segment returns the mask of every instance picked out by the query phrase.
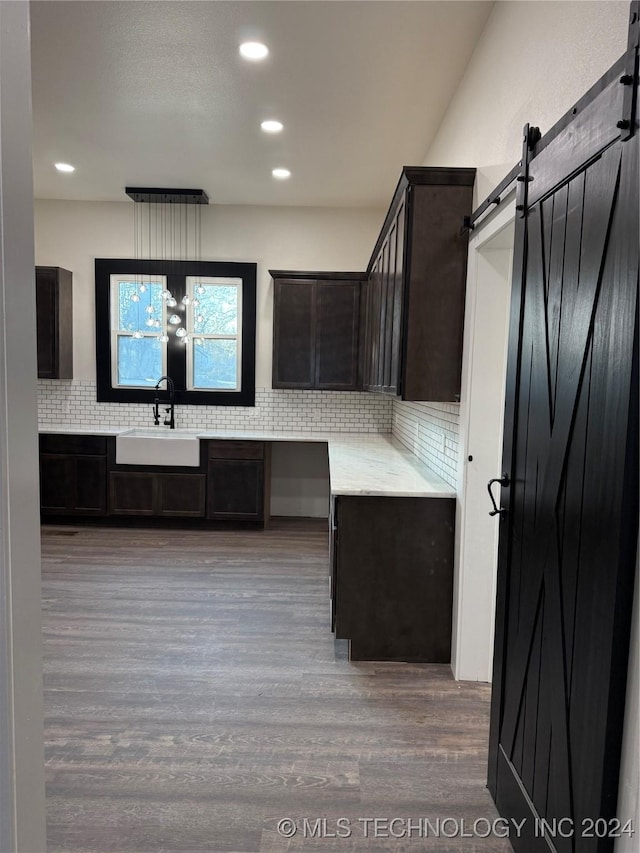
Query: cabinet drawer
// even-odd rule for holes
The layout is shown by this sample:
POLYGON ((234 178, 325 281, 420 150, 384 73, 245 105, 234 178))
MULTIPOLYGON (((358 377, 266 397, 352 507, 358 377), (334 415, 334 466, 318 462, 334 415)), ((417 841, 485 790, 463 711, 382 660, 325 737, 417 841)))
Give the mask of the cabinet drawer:
POLYGON ((103 436, 72 434, 40 434, 39 439, 40 452, 44 453, 57 454, 106 455, 107 451, 107 437, 103 436))
POLYGON ((208 459, 264 459, 265 451, 265 446, 264 442, 252 441, 243 441, 222 440, 218 441, 209 441, 208 454, 208 459))

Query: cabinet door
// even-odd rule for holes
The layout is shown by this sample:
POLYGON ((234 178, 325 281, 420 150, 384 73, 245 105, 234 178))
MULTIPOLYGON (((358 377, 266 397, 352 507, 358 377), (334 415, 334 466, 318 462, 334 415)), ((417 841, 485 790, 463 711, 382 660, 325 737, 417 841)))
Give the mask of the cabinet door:
POLYGON ((66 455, 42 453, 40 457, 40 504, 42 514, 75 515, 106 515, 106 458, 98 456, 66 455))
POLYGON ((471 210, 472 187, 468 185, 452 186, 413 186, 407 202, 407 224, 408 232, 405 275, 407 291, 405 299, 406 310, 402 393, 403 399, 448 402, 459 402, 460 392, 468 239, 467 234, 461 234, 459 224, 462 216, 471 210))
POLYGON ((69 514, 73 506, 74 500, 74 472, 73 457, 64 455, 42 453, 40 457, 40 502, 42 514, 69 514))
POLYGON ((403 307, 404 291, 404 254, 405 232, 405 202, 400 205, 396 218, 394 232, 394 240, 390 251, 396 256, 392 262, 393 298, 391 310, 392 317, 389 362, 389 371, 388 384, 385 390, 389 393, 398 394, 400 390, 400 373, 402 342, 403 307))
POLYGON ((154 515, 155 501, 155 485, 153 473, 139 472, 112 472, 110 474, 110 513, 116 515, 140 515, 147 516, 154 515))
POLYGON ((264 463, 259 460, 210 459, 208 464, 207 501, 207 517, 211 519, 243 519, 259 521, 263 520, 264 504, 264 463))
POLYGON ((360 301, 358 327, 358 389, 362 390, 366 389, 368 374, 369 344, 368 320, 369 308, 368 302, 370 292, 369 281, 366 279, 360 282, 360 301))
POLYGON ((316 360, 315 387, 324 390, 356 390, 358 386, 358 331, 360 288, 360 281, 317 281, 316 286, 316 309, 317 313, 316 330, 316 360))
POLYGON ((106 457, 96 456, 75 456, 74 461, 75 485, 73 510, 76 515, 91 515, 102 516, 106 514, 107 492, 106 457))
POLYGON ((373 267, 371 277, 371 304, 370 327, 370 339, 371 343, 370 366, 368 389, 374 391, 380 390, 380 386, 378 380, 379 372, 380 350, 380 330, 381 308, 381 273, 382 259, 380 254, 377 259, 373 267))
POLYGON ((383 244, 381 255, 381 285, 380 308, 380 337, 377 385, 382 391, 387 383, 386 378, 389 372, 388 365, 390 357, 390 351, 388 337, 388 333, 391 326, 391 316, 388 303, 390 280, 389 282, 390 246, 390 235, 383 244))
POLYGON ((281 280, 274 281, 274 330, 272 384, 274 388, 313 388, 315 379, 316 281, 281 280))
POLYGON ((337 543, 338 537, 336 504, 339 499, 332 495, 330 503, 329 526, 329 548, 330 570, 329 580, 330 586, 331 630, 335 632, 336 618, 336 589, 338 548, 337 543))
POLYGON ((57 297, 57 277, 54 269, 36 269, 36 311, 37 333, 37 361, 39 378, 57 378, 58 328, 57 297))
POLYGON ((39 378, 71 379, 73 375, 72 353, 73 349, 72 305, 72 274, 67 270, 55 267, 36 267, 35 275, 36 283, 37 360, 39 378))
POLYGON ((194 474, 163 474, 157 474, 157 501, 156 510, 158 515, 178 517, 204 517, 205 493, 205 476, 194 474))

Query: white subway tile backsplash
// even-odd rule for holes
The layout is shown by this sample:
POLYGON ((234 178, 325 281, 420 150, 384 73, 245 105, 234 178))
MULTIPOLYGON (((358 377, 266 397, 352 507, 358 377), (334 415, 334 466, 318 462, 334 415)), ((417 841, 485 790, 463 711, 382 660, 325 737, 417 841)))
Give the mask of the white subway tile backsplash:
MULTIPOLYGON (((392 432, 401 443, 452 486, 456 487, 459 458, 458 428, 459 424, 459 406, 455 404, 400 402, 370 393, 279 390, 262 388, 256 390, 256 404, 254 408, 180 405, 176 411, 177 427, 207 429, 351 432, 379 433, 392 432)), ((151 424, 151 406, 146 404, 97 403, 95 382, 90 380, 55 381, 38 380, 39 425, 62 424, 84 428, 95 426, 117 427, 142 426, 151 424)))
POLYGON ((436 472, 448 483, 455 488, 457 484, 457 476, 459 460, 459 405, 454 403, 412 402, 393 401, 392 434, 425 464, 436 472))
MULTIPOLYGON (((256 389, 256 407, 234 407, 179 405, 176 410, 177 427, 201 429, 217 429, 354 432, 382 433, 391 432, 393 402, 387 398, 367 393, 256 389)), ((97 403, 96 398, 96 382, 88 380, 56 381, 52 380, 38 380, 38 404, 40 425, 62 424, 81 427, 98 425, 110 427, 144 426, 151 423, 151 405, 143 404, 97 403)))

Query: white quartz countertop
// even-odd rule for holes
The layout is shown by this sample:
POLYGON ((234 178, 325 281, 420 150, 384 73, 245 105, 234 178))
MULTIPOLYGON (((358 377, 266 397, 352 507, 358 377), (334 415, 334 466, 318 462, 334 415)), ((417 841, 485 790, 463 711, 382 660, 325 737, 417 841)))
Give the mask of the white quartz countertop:
MULTIPOLYGON (((196 436, 201 439, 251 440, 274 442, 304 442, 327 443, 328 449, 331 491, 333 495, 359 495, 405 497, 455 498, 455 490, 389 434, 267 431, 224 431, 204 430, 196 436)), ((132 428, 97 427, 83 428, 66 425, 48 425, 40 428, 40 433, 83 434, 115 436, 132 428)))
POLYGON ((332 435, 328 441, 328 445, 331 492, 335 495, 363 495, 405 497, 455 498, 456 491, 438 475, 422 463, 409 451, 390 435, 345 435, 332 435))

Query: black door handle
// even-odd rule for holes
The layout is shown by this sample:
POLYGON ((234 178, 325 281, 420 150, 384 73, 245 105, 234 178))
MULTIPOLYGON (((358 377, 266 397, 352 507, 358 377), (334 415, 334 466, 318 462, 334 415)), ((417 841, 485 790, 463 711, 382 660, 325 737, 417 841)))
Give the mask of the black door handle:
POLYGON ((509 486, 510 480, 507 473, 503 473, 502 477, 489 480, 487 487, 493 508, 489 513, 490 516, 501 515, 505 512, 505 510, 497 507, 492 491, 492 486, 494 483, 498 483, 503 487, 509 486))

